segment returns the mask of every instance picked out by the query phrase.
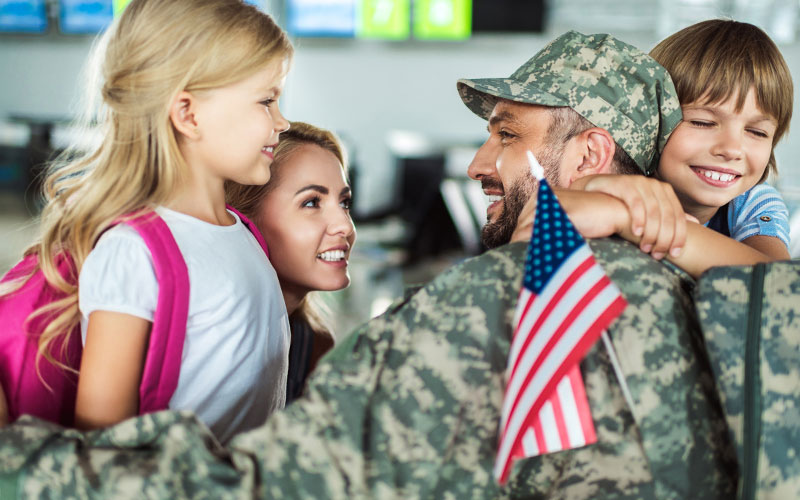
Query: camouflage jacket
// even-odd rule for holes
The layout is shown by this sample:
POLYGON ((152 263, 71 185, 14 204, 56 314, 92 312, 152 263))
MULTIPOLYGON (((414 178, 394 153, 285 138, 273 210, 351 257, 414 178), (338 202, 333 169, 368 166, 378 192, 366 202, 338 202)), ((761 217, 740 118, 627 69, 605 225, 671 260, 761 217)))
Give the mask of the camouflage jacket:
POLYGON ((611 239, 591 242, 596 255, 630 304, 609 330, 610 342, 595 344, 581 365, 598 438, 595 445, 518 461, 505 488, 499 487, 492 476, 513 312, 522 277, 525 244, 508 245, 455 266, 382 315, 360 327, 320 362, 302 399, 274 415, 262 427, 234 438, 226 449, 189 413, 164 412, 131 419, 107 430, 79 433, 26 417, 0 432, 0 497, 49 498, 478 498, 731 498, 738 479, 736 456, 704 351, 690 295, 692 282, 687 276, 653 260, 628 244, 611 239))
POLYGON ((733 267, 712 269, 699 281, 696 293, 696 305, 701 323, 712 368, 721 395, 728 424, 735 439, 737 460, 741 467, 740 498, 780 499, 800 498, 800 330, 800 262, 780 262, 752 267, 733 267))

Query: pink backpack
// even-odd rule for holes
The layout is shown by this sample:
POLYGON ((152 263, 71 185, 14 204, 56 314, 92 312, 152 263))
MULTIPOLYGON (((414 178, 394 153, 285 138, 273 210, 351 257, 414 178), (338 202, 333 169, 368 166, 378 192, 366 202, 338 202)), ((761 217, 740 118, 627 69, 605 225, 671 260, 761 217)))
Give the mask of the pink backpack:
MULTIPOLYGON (((30 313, 43 305, 63 297, 63 293, 49 285, 40 269, 17 292, 0 300, 0 380, 7 399, 10 421, 15 421, 21 414, 29 414, 67 426, 73 425, 78 375, 57 367, 44 359, 40 359, 38 375, 36 369, 38 339, 49 318, 40 317, 28 322, 30 313)), ((153 211, 124 221, 141 235, 150 252, 159 286, 157 304, 139 391, 140 400, 139 409, 140 414, 166 409, 177 385, 185 336, 189 302, 189 284, 188 271, 181 253, 166 223, 153 211)), ((54 358, 69 367, 79 370, 82 347, 80 327, 75 327, 66 345, 57 341, 50 351, 54 358)), ((20 262, 3 277, 4 282, 29 274, 37 262, 37 256, 29 255, 20 262)), ((67 282, 75 283, 77 278, 71 258, 63 254, 56 259, 58 270, 67 282)), ((255 225, 239 212, 228 206, 231 211, 235 212, 252 233, 268 256, 266 243, 255 225)))

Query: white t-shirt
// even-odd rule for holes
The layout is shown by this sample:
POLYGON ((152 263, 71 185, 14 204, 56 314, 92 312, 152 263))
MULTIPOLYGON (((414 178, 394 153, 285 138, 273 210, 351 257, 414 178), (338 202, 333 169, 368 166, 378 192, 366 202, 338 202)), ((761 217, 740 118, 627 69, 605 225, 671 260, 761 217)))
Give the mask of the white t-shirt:
MULTIPOLYGON (((237 216, 234 226, 217 226, 169 209, 159 208, 158 212, 170 229, 187 265, 190 284, 190 295, 187 328, 177 388, 169 403, 170 409, 191 409, 208 425, 221 441, 225 442, 237 433, 261 425, 270 413, 284 406, 290 337, 287 314, 276 274, 257 241, 237 216)), ((89 313, 99 310, 125 313, 152 321, 157 302, 158 286, 150 255, 145 243, 136 231, 121 223, 103 234, 83 265, 79 278, 79 303, 84 344, 89 313)))

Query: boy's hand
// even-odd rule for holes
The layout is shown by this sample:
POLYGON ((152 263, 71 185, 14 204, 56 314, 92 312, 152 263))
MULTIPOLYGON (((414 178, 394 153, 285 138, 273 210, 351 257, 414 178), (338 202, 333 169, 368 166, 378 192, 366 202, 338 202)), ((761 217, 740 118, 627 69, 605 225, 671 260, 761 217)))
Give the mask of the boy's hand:
MULTIPOLYGON (((622 232, 630 226, 630 217, 627 209, 621 201, 614 197, 601 193, 596 193, 559 188, 552 188, 560 203, 576 230, 585 238, 597 238, 610 236, 622 232)), ((528 201, 521 212, 514 232, 511 241, 528 241, 531 236, 536 206, 537 198, 534 194, 528 201)))
POLYGON ((616 197, 624 203, 630 214, 630 231, 637 237, 641 237, 639 244, 641 250, 650 254, 657 259, 662 259, 668 252, 674 257, 679 255, 686 241, 686 220, 697 221, 693 217, 686 215, 671 185, 654 179, 637 175, 611 175, 605 174, 587 176, 577 180, 569 188, 600 192, 616 197))

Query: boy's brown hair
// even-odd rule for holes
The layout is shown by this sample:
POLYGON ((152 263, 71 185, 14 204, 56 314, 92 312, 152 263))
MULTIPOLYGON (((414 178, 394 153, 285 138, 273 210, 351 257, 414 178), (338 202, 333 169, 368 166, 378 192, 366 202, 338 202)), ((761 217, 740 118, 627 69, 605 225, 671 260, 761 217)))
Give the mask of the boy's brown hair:
POLYGON ((776 120, 777 125, 769 161, 760 182, 764 181, 771 172, 778 173, 773 148, 788 130, 793 108, 793 84, 789 69, 778 48, 765 32, 751 24, 728 20, 717 19, 705 21, 690 26, 666 38, 653 48, 649 54, 668 70, 674 82, 681 105, 701 101, 705 103, 721 103, 733 96, 737 97, 736 110, 741 111, 750 87, 754 89, 757 106, 776 120))

